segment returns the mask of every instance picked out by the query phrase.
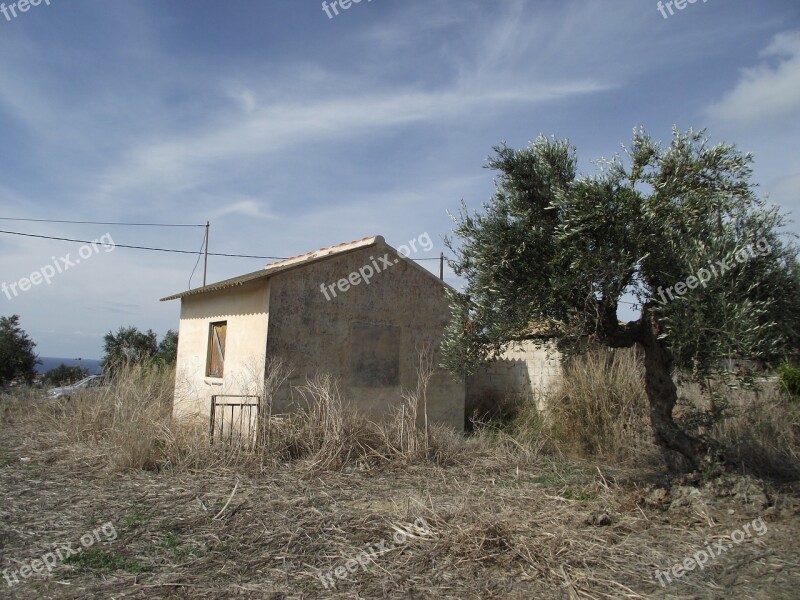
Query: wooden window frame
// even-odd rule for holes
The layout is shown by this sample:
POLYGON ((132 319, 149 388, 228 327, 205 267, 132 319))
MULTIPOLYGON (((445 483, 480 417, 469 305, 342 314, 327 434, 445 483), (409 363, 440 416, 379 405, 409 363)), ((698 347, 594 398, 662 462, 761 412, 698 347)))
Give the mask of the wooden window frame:
POLYGON ((224 377, 224 373, 227 333, 227 321, 218 321, 209 323, 209 331, 207 353, 206 377, 221 379, 224 377), (214 369, 215 365, 214 356, 215 350, 220 352, 220 356, 218 359, 221 364, 218 370, 214 369), (225 329, 220 341, 219 333, 220 327, 225 329), (215 344, 215 340, 219 342, 215 344))

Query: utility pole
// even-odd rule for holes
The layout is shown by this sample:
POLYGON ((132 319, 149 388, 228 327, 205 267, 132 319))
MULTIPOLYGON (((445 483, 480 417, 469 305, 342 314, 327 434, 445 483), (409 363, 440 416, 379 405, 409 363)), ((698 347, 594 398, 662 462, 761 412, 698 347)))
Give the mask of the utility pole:
POLYGON ((203 285, 205 288, 207 279, 208 254, 209 232, 210 227, 210 223, 208 220, 205 226, 205 245, 204 243, 205 251, 204 268, 203 285))
POLYGON ((442 251, 440 254, 440 280, 442 280, 443 282, 444 276, 444 254, 442 251))

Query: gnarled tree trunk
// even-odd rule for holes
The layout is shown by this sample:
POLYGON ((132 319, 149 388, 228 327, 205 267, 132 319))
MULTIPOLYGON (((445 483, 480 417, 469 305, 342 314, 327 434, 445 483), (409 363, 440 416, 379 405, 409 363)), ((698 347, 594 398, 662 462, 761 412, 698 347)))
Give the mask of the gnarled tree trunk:
POLYGON ((703 441, 687 434, 673 420, 673 410, 677 400, 677 389, 672 378, 674 363, 671 353, 662 341, 658 339, 659 329, 657 322, 652 317, 645 314, 642 319, 637 341, 642 345, 644 352, 645 378, 646 392, 650 406, 651 424, 654 430, 657 443, 664 448, 675 451, 686 457, 695 470, 700 469, 709 458, 709 445, 703 441))

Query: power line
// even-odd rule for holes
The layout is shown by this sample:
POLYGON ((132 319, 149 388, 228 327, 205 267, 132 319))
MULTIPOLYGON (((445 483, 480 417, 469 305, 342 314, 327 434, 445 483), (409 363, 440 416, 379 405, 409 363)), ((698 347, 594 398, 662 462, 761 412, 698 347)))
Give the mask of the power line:
MULTIPOLYGON (((93 241, 40 235, 9 231, 0 230, 0 234, 7 234, 35 238, 86 244, 90 244, 103 243, 98 240, 93 241)), ((184 254, 202 254, 202 249, 199 251, 150 247, 120 244, 111 242, 113 246, 122 248, 184 254)), ((290 257, 247 255, 224 253, 209 253, 208 256, 274 260, 285 260, 290 257)), ((436 260, 440 260, 439 256, 432 258, 428 258, 408 259, 413 261, 436 260)))
POLYGON ((201 247, 197 254, 198 254, 198 257, 189 279, 188 288, 191 289, 191 281, 193 276, 202 257, 202 252, 204 247, 206 246, 207 242, 206 238, 204 233, 203 243, 201 243, 201 247))
MULTIPOLYGON (((0 230, 0 233, 36 238, 87 244, 103 243, 98 240, 92 241, 58 237, 38 235, 0 230)), ((188 254, 198 254, 198 251, 150 247, 120 244, 111 242, 114 247, 173 253, 188 254)), ((234 257, 241 258, 266 259, 275 260, 285 260, 286 257, 263 256, 217 253, 209 253, 209 256, 234 257)))
POLYGON ((205 224, 179 224, 157 223, 138 223, 116 222, 79 221, 67 220, 34 219, 24 218, 16 218, 0 217, 0 220, 7 221, 30 222, 55 223, 68 224, 81 224, 104 225, 149 227, 205 227, 205 224))

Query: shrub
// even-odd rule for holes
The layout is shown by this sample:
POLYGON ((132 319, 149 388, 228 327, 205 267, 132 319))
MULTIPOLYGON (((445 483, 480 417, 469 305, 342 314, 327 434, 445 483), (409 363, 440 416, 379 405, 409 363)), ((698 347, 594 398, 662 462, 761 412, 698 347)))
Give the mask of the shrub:
POLYGON ((778 371, 780 389, 785 392, 795 397, 800 397, 800 366, 786 362, 779 366, 778 371))
POLYGON ((78 366, 69 366, 62 364, 46 373, 43 377, 43 384, 48 385, 59 386, 70 385, 80 380, 85 378, 89 375, 89 371, 85 368, 78 366))

